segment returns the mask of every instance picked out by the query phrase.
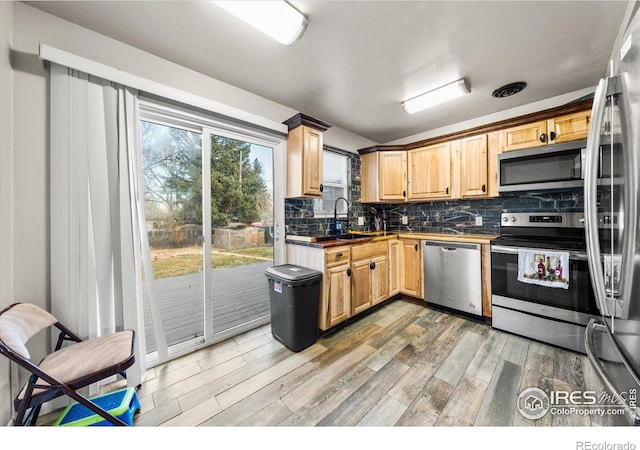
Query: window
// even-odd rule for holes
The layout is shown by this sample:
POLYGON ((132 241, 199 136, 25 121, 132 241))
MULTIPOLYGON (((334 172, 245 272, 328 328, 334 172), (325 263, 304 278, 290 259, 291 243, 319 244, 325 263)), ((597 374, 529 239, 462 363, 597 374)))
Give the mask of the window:
MULTIPOLYGON (((334 207, 336 199, 341 196, 348 199, 349 169, 349 161, 347 156, 327 151, 323 151, 323 183, 324 187, 322 199, 314 200, 314 217, 333 217, 334 213, 334 207)), ((347 204, 341 200, 338 205, 337 213, 347 215, 347 204)))

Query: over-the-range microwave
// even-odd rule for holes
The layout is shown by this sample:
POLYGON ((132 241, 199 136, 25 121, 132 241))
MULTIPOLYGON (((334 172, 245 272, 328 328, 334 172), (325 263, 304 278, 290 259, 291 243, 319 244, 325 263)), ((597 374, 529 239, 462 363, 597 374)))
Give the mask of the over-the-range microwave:
MULTIPOLYGON (((504 192, 559 189, 583 186, 586 155, 586 140, 579 140, 529 149, 505 152, 498 155, 498 192, 504 192)), ((601 142, 600 149, 599 178, 618 177, 622 172, 620 165, 622 158, 617 158, 615 154, 620 147, 609 142, 601 142)))

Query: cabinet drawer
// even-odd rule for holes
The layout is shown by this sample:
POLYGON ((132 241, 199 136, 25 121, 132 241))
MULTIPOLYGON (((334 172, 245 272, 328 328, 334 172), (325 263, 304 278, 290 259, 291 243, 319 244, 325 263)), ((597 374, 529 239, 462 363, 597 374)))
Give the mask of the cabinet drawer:
POLYGON ((352 246, 351 250, 352 254, 352 260, 354 261, 365 258, 370 258, 376 256, 382 255, 386 255, 388 251, 388 242, 384 241, 379 242, 367 244, 356 245, 352 246))
POLYGON ((342 264, 349 261, 350 255, 350 246, 344 246, 340 247, 336 247, 325 250, 325 267, 332 267, 338 264, 342 264))

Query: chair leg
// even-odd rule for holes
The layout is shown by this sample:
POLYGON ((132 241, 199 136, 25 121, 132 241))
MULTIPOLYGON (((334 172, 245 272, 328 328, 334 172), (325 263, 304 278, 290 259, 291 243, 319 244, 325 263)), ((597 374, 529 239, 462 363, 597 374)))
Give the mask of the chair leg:
POLYGON ((27 418, 26 423, 29 426, 34 426, 37 424, 37 420, 42 406, 42 404, 41 404, 32 408, 27 418))

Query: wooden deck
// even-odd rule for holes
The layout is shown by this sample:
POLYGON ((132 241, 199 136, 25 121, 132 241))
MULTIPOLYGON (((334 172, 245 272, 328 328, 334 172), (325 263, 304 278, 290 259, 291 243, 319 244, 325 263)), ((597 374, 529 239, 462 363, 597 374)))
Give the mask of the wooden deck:
MULTIPOLYGON (((230 268, 214 269, 212 279, 213 315, 213 332, 216 333, 250 321, 269 315, 269 301, 268 284, 264 274, 266 269, 273 265, 272 260, 230 268)), ((168 344, 173 345, 203 335, 203 281, 201 273, 185 275, 156 280, 157 296, 168 344)), ((148 303, 145 297, 144 309, 145 319, 145 330, 147 353, 157 350, 148 303)))
POLYGON ((344 328, 323 338, 302 352, 294 353, 273 339, 268 325, 148 370, 139 395, 143 409, 133 422, 137 426, 264 426, 271 425, 294 426, 449 426, 453 425, 496 426, 574 426, 607 425, 607 418, 573 415, 548 415, 536 421, 526 420, 516 409, 517 395, 527 387, 574 390, 601 389, 586 356, 550 346, 496 330, 491 327, 402 300, 386 305, 344 328))

